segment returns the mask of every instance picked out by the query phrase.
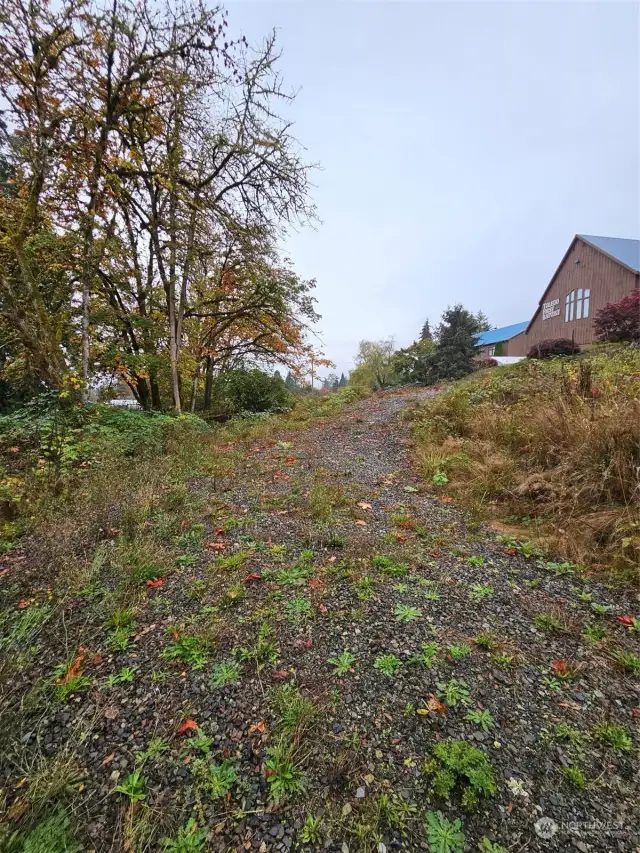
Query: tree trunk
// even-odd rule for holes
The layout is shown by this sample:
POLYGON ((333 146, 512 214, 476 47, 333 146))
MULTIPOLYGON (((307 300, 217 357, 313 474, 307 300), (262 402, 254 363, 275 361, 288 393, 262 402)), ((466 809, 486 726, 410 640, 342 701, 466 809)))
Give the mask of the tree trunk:
POLYGON ((203 407, 205 411, 210 411, 212 406, 213 372, 213 368, 214 366, 212 357, 208 354, 206 358, 205 377, 204 402, 203 407))

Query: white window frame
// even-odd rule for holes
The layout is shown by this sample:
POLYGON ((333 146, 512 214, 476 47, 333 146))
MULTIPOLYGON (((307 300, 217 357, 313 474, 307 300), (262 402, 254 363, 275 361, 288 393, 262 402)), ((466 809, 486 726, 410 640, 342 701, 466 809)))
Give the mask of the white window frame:
POLYGON ((582 287, 577 289, 576 304, 576 311, 575 316, 576 320, 582 319, 583 297, 583 291, 582 287))
POLYGON ((572 322, 574 319, 574 313, 576 301, 576 292, 575 290, 568 293, 565 298, 565 322, 572 322))
POLYGON ((583 289, 583 303, 582 318, 586 320, 589 316, 590 302, 590 289, 583 289))
POLYGON ((496 347, 495 345, 491 345, 487 347, 487 356, 490 357, 494 356, 496 347))

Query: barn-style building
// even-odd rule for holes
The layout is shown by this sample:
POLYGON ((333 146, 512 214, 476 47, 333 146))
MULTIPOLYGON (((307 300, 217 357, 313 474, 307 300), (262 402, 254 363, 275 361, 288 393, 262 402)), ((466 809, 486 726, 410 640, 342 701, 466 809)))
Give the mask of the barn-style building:
POLYGON ((597 312, 608 303, 617 302, 640 287, 640 240, 583 235, 576 235, 541 298, 535 313, 525 329, 508 340, 508 356, 525 356, 532 346, 546 339, 567 338, 582 346, 594 343, 593 319, 597 312))

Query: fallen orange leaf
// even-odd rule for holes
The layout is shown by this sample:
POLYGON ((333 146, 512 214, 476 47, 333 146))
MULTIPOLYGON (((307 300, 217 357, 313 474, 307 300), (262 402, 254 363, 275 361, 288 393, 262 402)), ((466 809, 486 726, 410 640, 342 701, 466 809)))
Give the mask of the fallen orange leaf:
POLYGON ((258 581, 262 579, 262 578, 261 574, 254 572, 247 574, 245 578, 245 583, 248 583, 252 581, 258 581))
POLYGON ((30 605, 32 601, 31 599, 23 599, 17 605, 18 609, 24 609, 30 606, 30 605))
POLYGON ((114 759, 115 757, 115 753, 113 752, 105 758, 102 762, 102 766, 106 766, 111 763, 114 759))
POLYGON ((439 499, 440 502, 445 503, 451 503, 455 500, 451 497, 447 496, 441 496, 439 499))
POLYGON ((219 536, 220 536, 224 535, 225 531, 224 528, 217 528, 214 533, 214 535, 219 536))
POLYGON ((216 550, 222 550, 225 548, 225 544, 222 542, 209 542, 205 547, 210 548, 216 550))
POLYGON ((150 579, 146 580, 146 585, 150 588, 158 588, 164 585, 164 579, 159 578, 157 579, 150 579))
POLYGON ((363 520, 359 519, 355 521, 355 524, 359 526, 367 526, 367 522, 363 520))
POLYGON ((372 509, 372 505, 370 503, 363 501, 357 503, 357 506, 363 509, 372 509))
POLYGON ((7 569, 0 570, 0 577, 2 577, 8 573, 9 572, 9 568, 5 568, 7 569))
POLYGON ((290 674, 288 670, 276 670, 273 674, 273 678, 276 680, 284 680, 288 678, 290 674))
POLYGON ((178 727, 177 732, 178 735, 182 735, 187 733, 189 731, 199 731, 199 726, 195 721, 191 719, 187 719, 178 727))
POLYGON ((251 725, 249 729, 249 735, 253 734, 256 732, 263 733, 265 730, 265 721, 261 721, 256 724, 251 725))

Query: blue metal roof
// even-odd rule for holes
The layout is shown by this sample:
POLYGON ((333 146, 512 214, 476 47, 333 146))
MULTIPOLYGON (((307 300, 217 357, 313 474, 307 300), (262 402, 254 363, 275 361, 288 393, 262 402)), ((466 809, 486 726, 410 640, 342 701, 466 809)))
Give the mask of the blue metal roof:
POLYGON ((527 321, 492 330, 475 335, 478 345, 483 346, 509 340, 513 337, 526 329, 529 321, 527 321))
POLYGON ((585 235, 581 234, 577 236, 626 265, 636 272, 640 272, 640 240, 620 238, 585 235))

